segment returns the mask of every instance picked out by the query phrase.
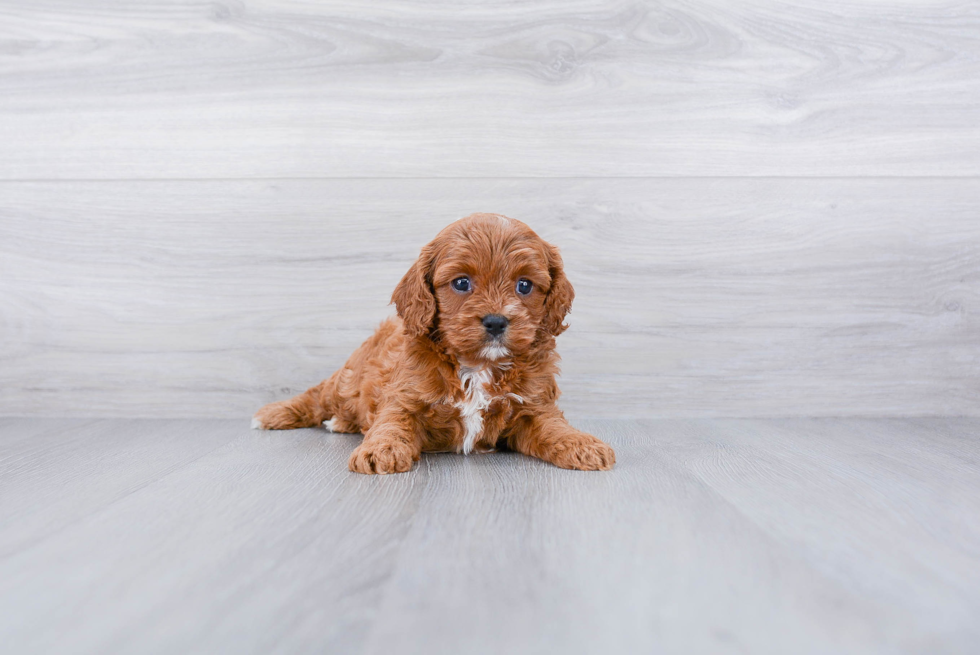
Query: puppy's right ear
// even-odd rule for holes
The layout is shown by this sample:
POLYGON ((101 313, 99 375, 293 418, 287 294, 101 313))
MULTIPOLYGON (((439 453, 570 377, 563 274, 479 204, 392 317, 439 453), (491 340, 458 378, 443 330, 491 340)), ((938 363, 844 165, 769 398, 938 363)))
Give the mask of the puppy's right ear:
POLYGON ((407 334, 413 338, 426 334, 433 326, 436 310, 436 302, 431 283, 431 269, 434 262, 434 253, 431 247, 427 246, 396 287, 390 300, 396 305, 397 313, 402 319, 407 334))
POLYGON ((568 326, 563 323, 566 316, 570 311, 575 296, 573 287, 565 275, 561 255, 556 247, 546 244, 549 263, 549 272, 551 276, 551 287, 545 301, 545 310, 546 314, 544 324, 552 335, 559 336, 568 326))

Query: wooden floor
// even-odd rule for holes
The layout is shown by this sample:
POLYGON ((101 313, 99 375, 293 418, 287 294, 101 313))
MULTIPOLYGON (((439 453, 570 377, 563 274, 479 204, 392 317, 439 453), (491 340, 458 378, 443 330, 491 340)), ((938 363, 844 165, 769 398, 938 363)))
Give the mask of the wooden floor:
POLYGON ((246 420, 106 420, 0 419, 0 640, 6 652, 372 652, 587 652, 760 653, 977 652, 980 625, 980 419, 831 419, 587 421, 579 423, 616 446, 618 465, 612 473, 571 473, 510 453, 466 457, 446 454, 426 456, 410 474, 369 478, 348 473, 345 460, 359 438, 312 429, 278 433, 250 431, 246 420))

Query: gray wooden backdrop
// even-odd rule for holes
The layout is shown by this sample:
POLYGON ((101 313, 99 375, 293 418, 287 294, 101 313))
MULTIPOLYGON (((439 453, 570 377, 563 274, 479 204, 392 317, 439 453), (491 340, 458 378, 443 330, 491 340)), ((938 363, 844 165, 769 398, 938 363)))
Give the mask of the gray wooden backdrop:
POLYGON ((246 417, 263 402, 285 397, 330 374, 386 314, 391 289, 425 242, 444 224, 475 211, 498 211, 525 221, 562 248, 578 298, 560 346, 564 357, 563 405, 572 416, 980 415, 980 4, 969 2, 616 2, 308 1, 220 2, 0 0, 0 415, 246 417))

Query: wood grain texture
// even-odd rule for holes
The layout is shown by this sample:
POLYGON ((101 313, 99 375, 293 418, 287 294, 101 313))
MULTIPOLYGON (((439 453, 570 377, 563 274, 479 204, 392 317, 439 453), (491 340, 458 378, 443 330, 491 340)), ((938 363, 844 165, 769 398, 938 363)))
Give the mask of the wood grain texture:
POLYGON ((390 292, 422 247, 444 224, 473 211, 492 210, 523 219, 561 248, 578 296, 559 347, 564 359, 563 406, 576 416, 977 415, 980 318, 980 186, 973 180, 723 180, 400 180, 0 183, 0 415, 247 417, 263 403, 289 396, 330 375, 389 311, 390 292))
POLYGON ((5 436, 0 454, 0 557, 15 553, 137 491, 235 438, 240 432, 226 422, 155 422, 113 421, 110 428, 104 421, 51 419, 33 420, 23 427, 24 420, 0 419, 0 428, 5 436), (93 437, 98 439, 99 448, 92 448, 93 437))
POLYGON ((9 0, 0 9, 0 177, 6 179, 79 179, 293 177, 671 176, 714 175, 896 176, 980 174, 980 124, 975 118, 980 99, 980 13, 975 3, 794 0, 783 3, 568 1, 489 3, 379 1, 367 3, 272 0, 249 2, 76 2, 9 0))
MULTIPOLYGON (((349 652, 350 644, 362 641, 383 587, 421 491, 420 476, 387 476, 388 485, 346 474, 346 460, 358 437, 340 437, 323 449, 323 432, 276 434, 249 432, 243 422, 200 421, 190 433, 181 421, 132 423, 117 421, 87 441, 91 455, 76 462, 75 475, 115 480, 129 476, 125 460, 116 453, 120 441, 129 440, 129 449, 168 449, 170 459, 184 458, 184 465, 109 502, 97 492, 79 486, 77 504, 91 507, 30 546, 0 558, 0 634, 4 643, 18 652, 293 652, 298 651, 349 652), (190 458, 184 436, 192 434, 205 443, 232 429, 238 437, 201 456, 190 458)), ((31 493, 47 497, 59 491, 61 475, 46 457, 37 457, 29 474, 10 483, 19 488, 12 508, 41 524, 62 520, 59 513, 29 500, 31 493)), ((18 537, 20 526, 6 527, 18 537)))
MULTIPOLYGON (((316 430, 265 433, 247 430, 247 421, 98 421, 84 426, 84 435, 63 421, 0 420, 0 458, 15 449, 22 474, 4 480, 3 510, 56 528, 15 552, 0 553, 0 639, 11 652, 347 652, 356 653, 511 652, 820 653, 973 652, 980 634, 975 618, 980 609, 980 457, 978 419, 743 419, 725 420, 589 421, 579 423, 617 448, 617 468, 605 474, 564 471, 512 453, 471 456, 427 454, 409 474, 379 477, 350 475, 344 462, 359 437, 316 430), (132 454, 153 452, 178 464, 141 486, 110 499, 98 485, 74 485, 76 516, 44 500, 64 490, 63 460, 75 458, 80 441, 90 449, 74 469, 77 478, 124 479, 134 460, 117 452, 125 439, 132 454), (194 439, 219 445, 198 457, 189 457, 194 439), (36 436, 44 443, 31 450, 22 445, 36 436)), ((1 535, 21 530, 18 523, 7 523, 1 535)))

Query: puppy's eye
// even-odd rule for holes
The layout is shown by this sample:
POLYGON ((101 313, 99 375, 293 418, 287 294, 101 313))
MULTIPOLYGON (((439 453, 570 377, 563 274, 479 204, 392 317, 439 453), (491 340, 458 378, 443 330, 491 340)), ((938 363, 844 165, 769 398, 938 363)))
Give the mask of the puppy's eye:
POLYGON ((518 294, 527 296, 531 292, 533 287, 533 283, 529 280, 525 279, 520 279, 517 284, 516 289, 518 294))
POLYGON ((470 290, 470 281, 468 277, 463 276, 452 280, 451 284, 453 288, 457 291, 462 292, 466 292, 470 290))

